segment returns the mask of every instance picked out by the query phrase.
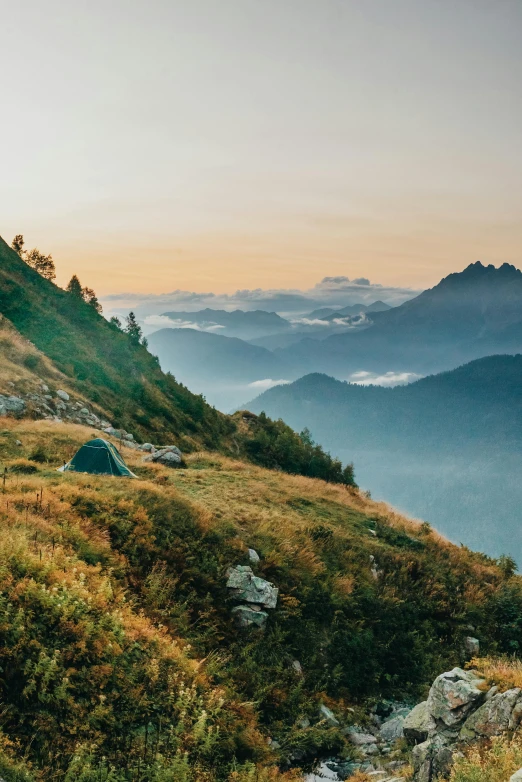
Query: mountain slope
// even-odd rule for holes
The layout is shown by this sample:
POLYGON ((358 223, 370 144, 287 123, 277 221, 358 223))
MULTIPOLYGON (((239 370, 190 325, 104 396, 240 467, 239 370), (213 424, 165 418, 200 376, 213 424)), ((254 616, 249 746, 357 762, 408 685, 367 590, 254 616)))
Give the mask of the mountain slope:
POLYGON ((512 265, 504 264, 499 269, 476 262, 460 273, 451 274, 433 288, 398 307, 374 314, 372 327, 359 332, 355 330, 332 336, 319 344, 303 343, 276 352, 278 356, 297 372, 323 371, 341 378, 348 377, 352 372, 363 370, 381 373, 388 371, 410 371, 422 374, 450 369, 475 358, 500 352, 513 353, 522 350, 522 273, 512 265))
POLYGON ((309 764, 322 753, 335 751, 352 758, 354 749, 346 740, 346 728, 377 698, 417 698, 436 675, 462 661, 460 649, 472 623, 485 652, 506 652, 522 644, 522 631, 511 615, 522 613, 522 580, 486 557, 451 545, 426 526, 411 522, 354 490, 263 469, 213 453, 189 455, 185 468, 176 471, 141 461, 139 453, 123 451, 138 480, 56 473, 56 467, 90 436, 90 429, 66 424, 7 420, 0 436, 3 458, 9 470, 0 511, 3 533, 0 539, 0 690, 3 704, 0 768, 6 780, 146 780, 150 782, 276 782, 283 779, 274 763, 309 764), (236 602, 226 590, 227 568, 249 562, 249 547, 261 556, 254 572, 280 588, 276 608, 269 611, 264 632, 236 628, 230 611, 236 602), (318 710, 326 701, 341 725, 330 726, 318 710), (14 777, 13 766, 24 758, 28 775, 14 777))
POLYGON ((341 458, 349 452, 356 464, 359 483, 399 506, 432 522, 448 536, 492 553, 509 552, 522 562, 522 534, 518 522, 518 509, 522 501, 522 489, 518 477, 522 468, 522 355, 510 356, 493 356, 477 360, 450 372, 425 378, 409 385, 394 388, 364 387, 340 382, 324 375, 309 375, 291 384, 270 389, 247 406, 254 412, 264 411, 273 417, 282 417, 298 431, 307 425, 321 443, 341 458))
POLYGON ((226 411, 238 406, 252 394, 251 383, 269 378, 276 380, 285 379, 283 363, 272 353, 264 348, 256 346, 239 339, 191 329, 179 329, 165 328, 154 333, 148 338, 151 351, 157 355, 164 370, 175 372, 177 378, 195 390, 204 394, 208 401, 226 411))
POLYGON ((162 372, 157 361, 144 347, 134 344, 126 335, 111 325, 87 304, 75 298, 41 276, 21 260, 0 237, 0 313, 10 320, 23 337, 29 340, 52 361, 58 370, 68 377, 79 391, 106 410, 116 424, 136 433, 159 439, 170 435, 177 438, 187 437, 209 446, 220 442, 229 430, 228 422, 200 398, 162 372))

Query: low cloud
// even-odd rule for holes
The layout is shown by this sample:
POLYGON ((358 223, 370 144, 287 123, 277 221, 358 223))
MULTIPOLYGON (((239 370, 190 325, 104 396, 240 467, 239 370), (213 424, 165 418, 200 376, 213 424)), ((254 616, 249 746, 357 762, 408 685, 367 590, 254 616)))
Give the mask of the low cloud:
POLYGON ((141 318, 171 310, 182 309, 188 312, 194 312, 207 307, 230 311, 236 309, 248 311, 259 309, 277 312, 283 316, 304 315, 313 309, 326 306, 338 308, 354 304, 369 304, 378 299, 382 300, 394 307, 418 295, 420 291, 408 288, 388 287, 373 283, 363 277, 352 280, 344 276, 323 277, 313 288, 307 290, 291 289, 241 289, 231 294, 217 294, 210 292, 194 292, 178 290, 163 294, 147 294, 123 293, 106 296, 101 298, 107 317, 113 314, 122 315, 132 310, 141 318))
POLYGON ((261 392, 269 389, 275 386, 282 385, 290 384, 291 381, 282 379, 278 380, 268 378, 265 379, 254 381, 248 384, 247 388, 257 391, 261 392))
POLYGON ((390 371, 386 373, 382 374, 373 373, 368 371, 359 371, 352 374, 347 380, 352 383, 364 386, 374 385, 386 387, 391 387, 399 385, 405 385, 419 379, 422 376, 412 372, 396 372, 390 371))
POLYGON ((148 315, 143 320, 143 324, 149 331, 164 328, 189 329, 212 332, 226 327, 219 324, 207 323, 209 324, 200 324, 196 322, 180 319, 174 319, 164 315, 148 315))

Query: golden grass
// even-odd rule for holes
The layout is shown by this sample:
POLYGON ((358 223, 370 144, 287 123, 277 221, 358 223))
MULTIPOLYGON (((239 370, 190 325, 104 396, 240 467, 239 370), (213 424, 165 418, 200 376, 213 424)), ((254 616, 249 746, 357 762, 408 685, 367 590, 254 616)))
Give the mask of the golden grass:
POLYGON ((457 758, 450 776, 450 782, 508 782, 510 776, 522 766, 522 736, 516 735, 511 738, 507 736, 493 738, 490 745, 474 745, 465 752, 463 757, 457 758))
POLYGON ((496 685, 500 691, 504 691, 514 688, 522 688, 522 660, 516 658, 504 657, 495 658, 491 657, 475 658, 470 662, 468 666, 478 670, 486 679, 490 686, 496 685))

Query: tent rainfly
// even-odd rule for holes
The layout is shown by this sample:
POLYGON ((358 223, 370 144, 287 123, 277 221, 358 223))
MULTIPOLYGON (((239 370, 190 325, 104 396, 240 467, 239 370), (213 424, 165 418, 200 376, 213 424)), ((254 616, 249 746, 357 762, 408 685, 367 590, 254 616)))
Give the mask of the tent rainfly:
POLYGON ((128 468, 119 452, 112 443, 100 438, 96 438, 88 442, 81 447, 70 461, 59 470, 63 472, 70 471, 102 475, 111 475, 121 477, 136 477, 128 468))

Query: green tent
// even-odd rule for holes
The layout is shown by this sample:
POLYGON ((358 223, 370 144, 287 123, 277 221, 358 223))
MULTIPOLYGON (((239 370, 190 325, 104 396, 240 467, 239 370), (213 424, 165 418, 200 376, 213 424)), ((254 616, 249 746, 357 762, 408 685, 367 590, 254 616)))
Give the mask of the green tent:
POLYGON ((83 445, 77 452, 70 462, 60 469, 62 471, 71 471, 94 474, 132 477, 136 477, 129 469, 126 465, 121 455, 112 443, 100 438, 96 438, 83 445))

